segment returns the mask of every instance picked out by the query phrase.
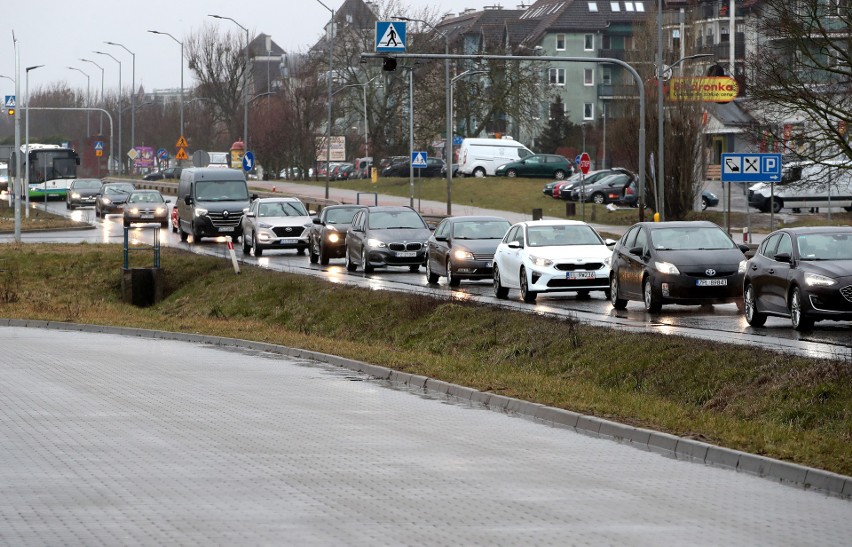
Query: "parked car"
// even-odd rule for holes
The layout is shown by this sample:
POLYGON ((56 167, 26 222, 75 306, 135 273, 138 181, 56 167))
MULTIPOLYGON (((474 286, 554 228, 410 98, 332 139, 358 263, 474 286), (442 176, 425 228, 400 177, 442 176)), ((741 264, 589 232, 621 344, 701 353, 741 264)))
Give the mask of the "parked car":
POLYGON ((82 178, 84 179, 76 179, 72 181, 66 194, 66 208, 70 210, 77 207, 94 205, 98 194, 103 184, 100 179, 82 178))
POLYGON ((703 190, 701 197, 701 204, 702 210, 706 210, 709 207, 716 207, 719 203, 719 198, 713 193, 707 190, 703 190))
POLYGON ((741 305, 746 260, 743 253, 749 249, 744 245, 738 246, 725 231, 715 224, 707 221, 676 221, 672 222, 643 222, 635 224, 623 235, 613 250, 610 280, 610 298, 614 309, 625 309, 629 300, 643 301, 646 311, 653 313, 659 312, 665 303, 693 305, 734 302, 741 305))
POLYGON ((159 191, 155 190, 135 190, 128 197, 123 213, 123 223, 125 227, 129 227, 132 223, 158 223, 163 227, 167 227, 169 220, 168 204, 159 191))
MULTIPOLYGON (((427 168, 415 168, 414 174, 415 178, 419 175, 425 178, 432 177, 440 177, 444 168, 444 161, 438 158, 427 157, 427 168)), ((409 177, 410 165, 410 159, 406 161, 394 164, 385 168, 382 172, 382 176, 387 177, 409 177)))
POLYGON ((100 217, 112 213, 119 213, 123 211, 126 202, 130 195, 135 189, 134 185, 130 183, 125 183, 107 183, 103 184, 95 199, 95 209, 96 217, 100 217))
POLYGON ((519 289, 523 301, 533 303, 539 293, 568 291, 577 293, 578 297, 586 298, 591 290, 601 290, 608 296, 611 252, 610 247, 616 241, 603 239, 592 227, 584 222, 571 220, 541 220, 523 222, 513 225, 498 246, 494 258, 493 282, 496 298, 506 298, 511 289, 519 289))
POLYGON ((562 156, 553 154, 535 154, 519 160, 503 164, 497 167, 495 171, 495 176, 520 177, 547 177, 561 180, 571 176, 573 170, 571 162, 566 158, 562 156))
POLYGON ((269 249, 296 249, 298 254, 303 254, 308 247, 308 230, 312 225, 312 219, 304 204, 296 197, 284 197, 282 198, 261 198, 253 200, 242 220, 242 247, 245 256, 252 252, 256 258, 262 256, 263 251, 269 249))
POLYGON ((368 274, 376 267, 395 266, 408 266, 411 272, 416 272, 423 263, 425 255, 426 242, 432 233, 421 215, 409 207, 399 206, 374 206, 360 209, 355 215, 346 235, 345 254, 347 271, 354 272, 359 266, 368 274))
POLYGON ((630 183, 635 178, 631 175, 623 173, 615 173, 601 178, 590 184, 584 183, 573 187, 571 191, 571 201, 580 201, 593 202, 597 204, 604 204, 613 203, 621 200, 625 189, 630 183))
POLYGON ((768 316, 789 317, 795 330, 800 331, 811 329, 815 322, 826 319, 837 320, 852 320, 852 227, 827 227, 788 228, 775 231, 764 239, 754 256, 748 261, 744 283, 744 307, 746 319, 751 326, 759 327, 764 325, 768 316))
POLYGON ((179 179, 182 171, 182 167, 171 167, 156 172, 150 173, 144 176, 143 180, 149 181, 153 181, 167 179, 179 179))
POLYGON ((355 166, 351 163, 344 163, 337 167, 335 176, 336 180, 345 180, 357 178, 355 171, 355 166))
POLYGON ((308 231, 309 254, 311 263, 319 263, 326 266, 331 258, 342 258, 345 254, 345 236, 354 215, 363 206, 357 205, 331 205, 323 208, 318 217, 313 218, 311 226, 308 231))
MULTIPOLYGON (((591 171, 584 176, 581 171, 577 171, 560 185, 558 189, 554 188, 553 197, 565 200, 572 200, 571 189, 578 188, 583 185, 587 188, 607 176, 620 173, 632 175, 630 171, 626 169, 618 167, 613 168, 591 171)), ((577 201, 579 197, 573 200, 577 201)))
POLYGON ((504 137, 500 139, 490 138, 464 138, 460 146, 458 154, 459 162, 459 174, 467 176, 483 177, 487 175, 494 175, 496 168, 506 163, 519 160, 530 156, 534 153, 523 145, 509 137, 504 137))
POLYGON ((441 276, 446 276, 449 287, 457 287, 463 279, 492 279, 494 254, 501 240, 512 225, 505 218, 489 216, 460 216, 446 218, 439 224, 427 243, 427 252, 425 262, 427 283, 436 284, 441 276))
POLYGON ((749 187, 748 200, 749 206, 754 207, 765 213, 772 209, 776 214, 786 207, 795 210, 806 208, 835 207, 844 207, 846 211, 852 212, 852 172, 849 168, 848 160, 840 160, 828 161, 824 164, 814 164, 810 162, 796 162, 783 166, 781 181, 775 184, 774 191, 770 183, 758 183, 749 187))
MULTIPOLYGON (((458 172, 459 166, 457 163, 453 163, 452 166, 452 174, 453 178, 458 176, 458 172)), ((446 177, 447 175, 447 165, 445 161, 444 163, 441 170, 441 177, 446 177)))

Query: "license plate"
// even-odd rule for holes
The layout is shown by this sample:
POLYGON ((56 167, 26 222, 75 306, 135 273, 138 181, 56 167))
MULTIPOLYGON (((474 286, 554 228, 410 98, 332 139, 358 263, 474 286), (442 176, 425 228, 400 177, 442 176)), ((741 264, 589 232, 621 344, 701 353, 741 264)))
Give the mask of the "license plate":
POLYGON ((696 281, 696 286, 702 287, 719 286, 727 286, 727 279, 700 279, 696 281))
POLYGON ((595 277, 594 272, 566 272, 566 279, 572 280, 589 279, 594 279, 595 277))
POLYGON ((139 216, 141 217, 139 218, 146 219, 152 219, 155 217, 151 214, 143 214, 139 216))
POLYGON ((218 229, 221 232, 233 232, 235 228, 231 227, 222 227, 218 229))
POLYGON ((290 239, 282 238, 284 239, 280 239, 280 244, 289 244, 296 243, 299 241, 296 239, 290 239))
POLYGON ((414 252, 396 252, 396 256, 400 258, 407 258, 416 257, 418 253, 414 252))
POLYGON ((487 268, 491 268, 493 265, 494 264, 490 261, 486 261, 485 266, 487 268))

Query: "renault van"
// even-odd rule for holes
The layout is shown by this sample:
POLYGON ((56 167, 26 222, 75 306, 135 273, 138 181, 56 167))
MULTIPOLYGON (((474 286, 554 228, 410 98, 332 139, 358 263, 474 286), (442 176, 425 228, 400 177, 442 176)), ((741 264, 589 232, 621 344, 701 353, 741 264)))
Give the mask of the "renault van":
POLYGON ((256 194, 250 196, 243 171, 227 168, 189 168, 182 171, 178 189, 177 203, 178 211, 178 230, 182 241, 187 241, 189 233, 193 235, 193 241, 198 242, 204 237, 214 237, 229 235, 235 240, 241 236, 241 223, 244 212, 249 208, 250 201, 257 198, 256 194))
POLYGON ((505 137, 501 139, 483 138, 463 138, 459 151, 459 162, 458 173, 467 176, 483 177, 487 175, 494 176, 497 167, 507 163, 517 161, 533 154, 527 147, 509 137, 505 137))
POLYGON ((782 180, 774 185, 774 201, 773 203, 771 185, 767 183, 758 183, 749 187, 748 196, 749 205, 758 209, 762 212, 768 212, 771 208, 776 214, 784 208, 789 208, 797 212, 802 208, 841 207, 852 213, 852 166, 844 162, 833 162, 822 164, 815 164, 811 162, 798 162, 785 165, 782 170, 782 180))

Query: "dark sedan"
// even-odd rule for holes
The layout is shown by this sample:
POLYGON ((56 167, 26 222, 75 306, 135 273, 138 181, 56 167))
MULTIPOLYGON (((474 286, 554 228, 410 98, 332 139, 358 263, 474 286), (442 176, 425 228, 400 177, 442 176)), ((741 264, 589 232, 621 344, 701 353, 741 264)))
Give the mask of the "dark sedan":
POLYGON ((441 276, 446 276, 450 287, 457 287, 463 279, 492 279, 494 254, 499 244, 511 225, 507 220, 499 217, 481 216, 461 216, 447 218, 442 221, 427 242, 426 277, 428 283, 436 284, 441 276))
POLYGON ((604 204, 617 202, 621 200, 625 189, 633 179, 633 176, 623 173, 616 173, 604 177, 591 184, 588 183, 573 187, 569 198, 573 201, 580 201, 593 202, 599 204, 604 204))
POLYGON ((80 206, 90 206, 95 204, 97 195, 101 189, 103 182, 99 179, 75 179, 71 184, 66 195, 66 208, 70 210, 80 206))
POLYGON ((496 176, 519 177, 550 177, 560 180, 567 178, 573 173, 573 168, 570 161, 566 158, 562 156, 554 154, 535 154, 519 160, 498 166, 495 171, 496 176))
POLYGON ((633 225, 620 239, 613 251, 610 278, 610 297, 613 308, 624 309, 630 299, 644 302, 646 312, 659 313, 663 304, 706 304, 734 302, 741 306, 742 284, 746 267, 745 252, 748 246, 737 246, 727 233, 714 223, 706 221, 679 221, 675 222, 644 222, 633 225))
POLYGON ((354 272, 360 266, 366 274, 372 272, 374 268, 388 266, 408 266, 411 272, 417 272, 424 261, 426 244, 431 232, 423 218, 411 208, 402 206, 376 206, 362 208, 355 214, 346 235, 345 254, 347 271, 354 272))
POLYGON ((334 205, 323 208, 318 217, 313 218, 312 225, 309 229, 308 237, 309 241, 309 254, 311 263, 319 263, 326 266, 331 258, 342 258, 345 254, 345 237, 354 215, 363 206, 357 205, 334 205))
POLYGON ((95 204, 95 212, 97 217, 112 213, 122 213, 126 203, 131 193, 135 191, 134 185, 130 183, 104 183, 96 197, 95 204))
POLYGON ((163 170, 148 174, 143 177, 143 180, 150 181, 160 180, 167 179, 179 179, 183 168, 177 167, 171 167, 163 170))
POLYGON ((839 320, 852 320, 852 227, 829 227, 788 228, 775 231, 764 239, 754 256, 748 262, 744 284, 744 303, 746 319, 751 326, 759 327, 764 325, 768 316, 790 317, 794 330, 800 331, 812 328, 815 322, 826 319, 839 320))
POLYGON ((126 228, 135 223, 158 223, 163 227, 168 227, 169 209, 168 204, 159 191, 155 190, 136 190, 130 194, 123 212, 123 223, 126 228))
MULTIPOLYGON (((444 168, 444 161, 438 158, 428 157, 426 168, 419 168, 415 167, 414 176, 421 176, 425 178, 432 177, 440 177, 444 168)), ((406 160, 404 162, 393 164, 383 170, 381 174, 385 177, 409 177, 410 165, 410 161, 406 160)))

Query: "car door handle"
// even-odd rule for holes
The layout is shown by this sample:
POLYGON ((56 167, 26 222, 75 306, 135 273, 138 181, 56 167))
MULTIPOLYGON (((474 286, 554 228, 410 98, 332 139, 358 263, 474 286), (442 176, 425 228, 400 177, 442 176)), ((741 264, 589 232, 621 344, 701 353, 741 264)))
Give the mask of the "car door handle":
POLYGON ((774 268, 771 268, 768 270, 769 274, 774 274, 775 272, 774 268))
POLYGON ((754 272, 755 271, 759 268, 755 265, 752 265, 751 268, 754 272))

